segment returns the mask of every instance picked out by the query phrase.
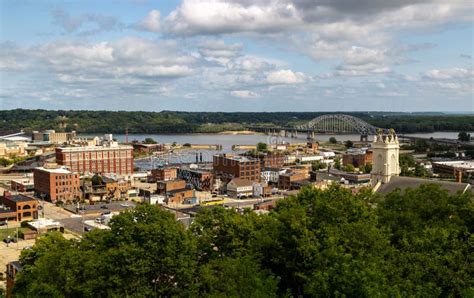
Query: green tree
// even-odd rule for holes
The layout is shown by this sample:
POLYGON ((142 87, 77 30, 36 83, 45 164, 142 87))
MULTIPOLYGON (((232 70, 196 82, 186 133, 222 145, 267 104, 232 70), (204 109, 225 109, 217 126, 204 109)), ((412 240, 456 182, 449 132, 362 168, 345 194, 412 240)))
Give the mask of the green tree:
POLYGON ((258 142, 260 143, 258 143, 256 148, 257 152, 266 152, 268 151, 268 147, 266 143, 258 142))
POLYGON ((333 144, 337 144, 337 139, 334 137, 330 137, 329 140, 330 143, 333 144))
POLYGON ((351 164, 349 164, 343 167, 344 171, 349 172, 355 172, 355 167, 351 164))
POLYGON ((321 161, 316 161, 312 162, 312 171, 318 171, 318 170, 327 168, 327 164, 321 161))
POLYGON ((96 174, 91 178, 91 182, 93 186, 98 186, 103 185, 105 184, 102 177, 100 175, 96 174))
POLYGON ((361 171, 364 173, 371 173, 372 169, 372 164, 365 164, 365 165, 361 167, 361 171))
POLYGON ((351 140, 347 140, 345 143, 345 147, 347 148, 351 148, 355 145, 354 144, 351 140))
POLYGON ((339 171, 342 167, 341 163, 341 159, 340 157, 336 157, 335 159, 334 157, 334 168, 338 169, 339 171))
POLYGON ((146 137, 142 143, 145 144, 157 144, 157 143, 153 138, 147 137, 147 139, 146 137))
POLYGON ((460 131, 462 132, 459 132, 458 136, 458 140, 464 142, 469 142, 471 138, 470 134, 465 131, 460 131))

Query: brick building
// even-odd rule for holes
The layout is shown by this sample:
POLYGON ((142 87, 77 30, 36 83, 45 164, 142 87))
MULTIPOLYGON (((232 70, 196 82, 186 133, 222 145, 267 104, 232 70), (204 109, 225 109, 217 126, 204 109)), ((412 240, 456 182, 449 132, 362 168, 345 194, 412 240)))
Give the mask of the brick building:
POLYGON ((194 196, 193 190, 186 188, 186 180, 169 180, 167 181, 158 181, 157 186, 157 194, 165 196, 167 203, 172 205, 181 204, 185 200, 194 196))
POLYGON ((39 195, 45 195, 44 199, 48 200, 52 202, 73 200, 81 197, 80 180, 79 174, 73 173, 64 167, 60 167, 56 165, 47 165, 46 163, 44 167, 39 167, 34 169, 34 181, 35 193, 39 195))
POLYGON ((22 264, 18 261, 13 261, 8 263, 7 262, 5 274, 6 272, 6 297, 8 298, 12 297, 12 292, 16 276, 22 269, 22 264))
POLYGON ((344 166, 346 166, 350 164, 357 168, 360 167, 364 166, 368 164, 372 164, 373 160, 373 155, 372 151, 368 150, 366 152, 352 153, 348 153, 343 155, 342 162, 344 166))
POLYGON ((157 181, 166 181, 173 180, 177 179, 177 168, 160 168, 156 169, 152 169, 151 172, 151 180, 156 182, 157 181))
POLYGON ((264 153, 259 155, 258 157, 260 160, 260 164, 261 168, 282 168, 285 162, 285 155, 280 152, 267 152, 269 153, 264 153))
POLYGON ((293 189, 293 185, 297 182, 299 182, 310 179, 309 178, 309 171, 306 169, 295 169, 297 168, 286 171, 288 172, 279 175, 278 186, 279 189, 293 189))
POLYGON ((96 146, 74 147, 68 147, 56 148, 56 162, 61 165, 67 166, 72 172, 102 174, 111 173, 121 175, 132 175, 134 166, 133 161, 133 147, 126 145, 115 145, 113 146, 96 146))
POLYGON ((21 179, 15 179, 10 181, 10 185, 11 189, 17 192, 27 192, 34 191, 34 183, 33 179, 29 178, 23 178, 21 179))
POLYGON ((219 155, 214 155, 213 160, 213 168, 216 175, 221 177, 225 180, 230 180, 233 178, 239 178, 246 179, 252 181, 260 181, 260 160, 255 158, 222 154, 219 155))
POLYGON ((209 171, 199 169, 180 168, 178 171, 178 177, 185 180, 188 183, 192 184, 197 190, 204 191, 211 191, 213 188, 214 175, 209 171))
POLYGON ((19 222, 27 220, 32 220, 38 218, 38 214, 37 209, 38 203, 36 199, 22 195, 13 195, 7 192, 5 192, 3 197, 0 197, 0 204, 4 206, 4 209, 0 210, 0 221, 8 220, 17 221, 19 222))

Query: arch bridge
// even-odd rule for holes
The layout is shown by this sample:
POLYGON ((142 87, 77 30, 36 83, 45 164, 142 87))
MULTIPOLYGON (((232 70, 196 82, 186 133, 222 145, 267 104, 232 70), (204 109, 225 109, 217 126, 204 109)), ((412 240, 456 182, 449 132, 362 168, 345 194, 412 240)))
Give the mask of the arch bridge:
POLYGON ((274 128, 276 127, 258 127, 260 128, 252 127, 248 128, 257 131, 263 131, 267 133, 295 137, 297 136, 297 132, 307 132, 308 136, 308 139, 314 139, 315 133, 353 134, 358 134, 361 136, 361 140, 367 140, 368 136, 376 134, 378 128, 354 116, 343 114, 327 114, 315 118, 307 123, 290 127, 274 128))

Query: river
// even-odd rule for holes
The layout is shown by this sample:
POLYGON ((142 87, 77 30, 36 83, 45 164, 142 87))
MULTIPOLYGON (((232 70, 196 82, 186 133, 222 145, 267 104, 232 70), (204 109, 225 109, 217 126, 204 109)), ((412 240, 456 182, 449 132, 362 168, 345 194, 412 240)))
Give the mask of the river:
MULTIPOLYGON (((212 161, 212 155, 224 152, 232 152, 232 145, 254 145, 260 142, 271 144, 286 142, 291 143, 301 143, 306 141, 306 134, 299 134, 298 138, 268 136, 263 134, 240 135, 222 134, 128 134, 128 142, 133 140, 142 141, 146 138, 151 138, 160 143, 171 144, 174 142, 181 144, 187 143, 194 144, 218 144, 222 145, 222 151, 210 150, 195 150, 181 151, 178 153, 168 154, 159 159, 155 158, 151 159, 139 160, 135 162, 136 167, 143 169, 149 169, 165 163, 188 163, 196 161, 196 153, 198 159, 203 161, 208 162, 212 161)), ((355 141, 359 141, 360 135, 352 134, 341 135, 323 134, 319 134, 315 136, 317 141, 328 141, 330 137, 335 137, 339 141, 344 141, 348 140, 355 141)), ((408 134, 406 135, 429 138, 441 138, 456 139, 458 132, 435 132, 433 133, 424 133, 408 134)), ((122 134, 113 135, 119 142, 125 142, 126 136, 122 134)))

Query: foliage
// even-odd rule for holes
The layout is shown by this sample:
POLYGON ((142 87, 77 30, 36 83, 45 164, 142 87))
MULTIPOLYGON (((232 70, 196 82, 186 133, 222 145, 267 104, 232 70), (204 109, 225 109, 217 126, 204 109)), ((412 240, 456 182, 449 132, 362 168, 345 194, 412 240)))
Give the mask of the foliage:
POLYGON ((155 206, 143 205, 114 217, 111 222, 111 230, 95 230, 86 234, 82 241, 66 240, 59 234, 53 233, 41 237, 33 248, 22 252, 21 259, 24 269, 18 274, 13 293, 19 297, 116 297, 120 296, 147 297, 183 296, 188 297, 314 297, 447 296, 451 297, 472 296, 474 287, 471 246, 474 223, 474 206, 472 194, 452 195, 436 186, 428 185, 418 189, 394 192, 384 197, 373 195, 370 190, 363 190, 357 195, 339 186, 332 186, 325 191, 306 187, 298 195, 279 200, 275 209, 265 216, 247 210, 241 213, 219 207, 200 211, 188 231, 175 219, 174 215, 155 206))
POLYGON ((3 157, 1 157, 0 160, 0 166, 5 167, 6 167, 12 164, 14 162, 9 159, 7 159, 3 157))
POLYGON ((337 144, 337 139, 334 137, 330 137, 329 140, 330 143, 333 144, 337 144))
POLYGON ((347 148, 351 148, 355 145, 354 144, 351 140, 347 140, 345 143, 345 147, 347 148))
POLYGON ((148 137, 144 139, 143 144, 157 144, 157 142, 152 138, 148 137))
POLYGON ((366 164, 359 169, 364 173, 369 174, 367 173, 371 173, 372 169, 372 164, 366 164))
POLYGON ((458 140, 464 142, 469 142, 471 139, 471 135, 469 134, 465 131, 460 131, 462 132, 459 132, 458 136, 458 140))
POLYGON ((351 164, 347 164, 349 165, 344 166, 343 170, 347 172, 355 172, 355 167, 351 164))
POLYGON ((338 169, 339 171, 342 168, 341 159, 340 157, 336 157, 335 159, 334 157, 334 168, 338 169))
POLYGON ((258 142, 260 143, 257 143, 256 151, 257 150, 259 152, 266 152, 268 151, 268 147, 266 143, 258 142))
POLYGON ((105 184, 102 177, 100 175, 96 174, 91 178, 91 182, 93 186, 98 186, 103 185, 105 184))
POLYGON ((312 171, 318 171, 318 170, 327 168, 327 164, 325 162, 319 161, 315 161, 313 162, 312 163, 312 171))

